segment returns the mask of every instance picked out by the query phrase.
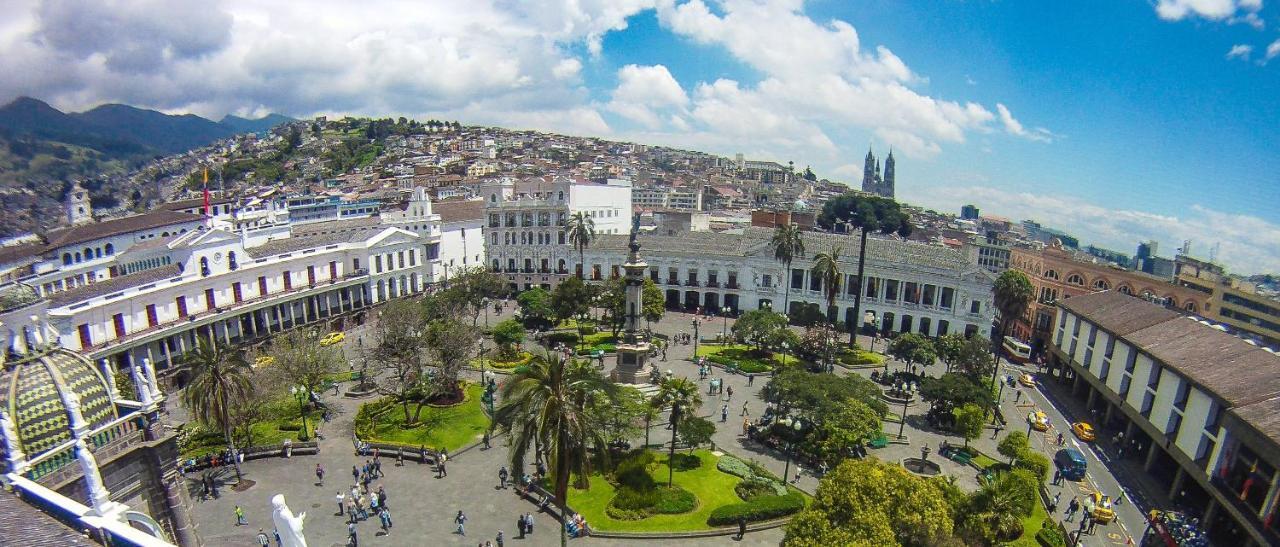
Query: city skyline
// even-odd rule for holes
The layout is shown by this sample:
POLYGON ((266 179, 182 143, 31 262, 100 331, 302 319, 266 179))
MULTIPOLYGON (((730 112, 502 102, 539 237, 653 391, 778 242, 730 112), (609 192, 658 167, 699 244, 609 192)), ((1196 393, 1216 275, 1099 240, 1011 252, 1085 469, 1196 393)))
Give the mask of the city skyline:
POLYGON ((13 2, 15 17, 0 26, 1 66, 25 77, 0 82, 0 101, 28 94, 68 110, 110 101, 210 116, 279 112, 296 116, 333 113, 456 118, 466 122, 541 129, 795 163, 857 188, 869 141, 882 157, 892 146, 898 158, 898 194, 904 201, 954 213, 965 202, 1015 219, 1030 218, 1072 232, 1087 242, 1128 252, 1139 240, 1158 239, 1167 250, 1190 238, 1199 257, 1220 243, 1219 260, 1242 273, 1280 271, 1280 219, 1271 204, 1280 201, 1280 158, 1265 145, 1280 138, 1274 97, 1280 87, 1276 9, 1257 0, 1166 1, 1074 6, 1072 10, 987 3, 912 4, 872 2, 853 7, 831 2, 643 2, 562 5, 384 5, 357 12, 337 4, 303 12, 294 6, 257 7, 241 3, 116 6, 13 2))

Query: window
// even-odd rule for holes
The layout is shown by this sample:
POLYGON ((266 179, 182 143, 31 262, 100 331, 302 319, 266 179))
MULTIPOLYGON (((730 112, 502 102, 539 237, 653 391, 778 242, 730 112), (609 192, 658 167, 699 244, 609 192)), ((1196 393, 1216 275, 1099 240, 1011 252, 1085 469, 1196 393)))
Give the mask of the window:
POLYGON ((1131 373, 1135 370, 1136 364, 1137 352, 1131 348, 1128 354, 1125 367, 1125 372, 1131 373))
POLYGON ((1083 286, 1084 284, 1084 279, 1078 274, 1070 274, 1067 279, 1067 283, 1072 285, 1083 286))
POLYGON ((1050 269, 1045 271, 1044 276, 1046 278, 1054 280, 1059 280, 1060 278, 1058 273, 1054 270, 1050 269))
MULTIPOLYGON (((416 266, 416 250, 409 250, 408 253, 408 261, 410 266, 416 266)), ((464 257, 464 264, 466 259, 464 257)))
POLYGON ((158 325, 158 315, 156 306, 153 304, 148 304, 146 307, 146 314, 148 323, 148 327, 154 327, 158 325))
POLYGON ((972 314, 979 314, 980 310, 981 302, 977 300, 973 300, 971 303, 970 312, 972 314))
POLYGON ((762 283, 764 287, 773 287, 772 277, 769 273, 762 276, 762 283))
POLYGON ((123 314, 118 313, 113 315, 113 326, 116 338, 123 338, 127 335, 123 314))
POLYGON ((66 265, 71 265, 72 263, 72 255, 69 253, 64 253, 62 258, 63 260, 63 264, 66 265))
POLYGON ((1113 336, 1108 338, 1104 355, 1104 358, 1108 360, 1112 358, 1114 352, 1116 341, 1115 337, 1113 336))
POLYGON ((404 252, 402 251, 397 252, 398 266, 400 268, 405 268, 406 265, 404 252))
POLYGON ((243 298, 242 293, 241 282, 236 282, 232 284, 233 300, 236 303, 241 303, 243 298))
POLYGON ((377 254, 374 258, 375 258, 375 273, 380 273, 383 271, 382 256, 377 254))
POLYGON ((209 266, 209 262, 207 257, 201 257, 199 262, 201 270, 201 276, 205 277, 209 276, 211 272, 209 266))
POLYGON ((492 271, 501 271, 501 267, 500 262, 498 259, 493 259, 492 266, 492 271))
POLYGON ((268 290, 267 279, 265 276, 259 276, 258 279, 258 287, 260 296, 264 296, 268 294, 268 290))
POLYGON ((312 265, 307 265, 307 277, 309 286, 314 286, 316 282, 315 267, 312 265))
POLYGON ((941 296, 940 307, 948 310, 952 309, 954 300, 954 289, 950 287, 943 287, 941 291, 941 296))
POLYGON ((114 254, 114 248, 113 244, 109 243, 107 243, 104 247, 106 255, 110 255, 114 254))
POLYGON ((1108 282, 1104 279, 1099 279, 1094 282, 1093 287, 1099 290, 1108 290, 1110 287, 1108 282))
POLYGON ((1154 390, 1157 388, 1162 377, 1163 373, 1164 367, 1157 363, 1153 362, 1148 380, 1148 387, 1154 390))
POLYGON ((282 274, 284 288, 286 291, 292 289, 292 285, 291 272, 286 269, 282 274))
POLYGON ((228 263, 230 270, 238 270, 238 265, 235 251, 230 251, 228 254, 228 263))
POLYGON ((1088 339, 1088 345, 1091 349, 1095 344, 1098 330, 1097 327, 1091 324, 1088 339))
POLYGON ((185 297, 183 296, 177 296, 175 301, 177 312, 179 318, 183 318, 187 317, 188 313, 185 297))
POLYGON ((885 287, 885 295, 884 299, 887 301, 898 301, 898 293, 899 281, 891 279, 886 281, 885 287))
POLYGON ((864 297, 873 298, 879 293, 880 278, 869 277, 866 283, 866 287, 864 297))
POLYGON ((216 296, 215 291, 211 288, 205 290, 206 305, 208 309, 216 309, 216 296))
POLYGON ((337 261, 329 261, 329 275, 330 279, 335 279, 338 277, 337 266, 337 261))
POLYGON ((92 346, 92 339, 90 329, 88 323, 81 323, 77 329, 79 338, 82 348, 87 348, 92 346))

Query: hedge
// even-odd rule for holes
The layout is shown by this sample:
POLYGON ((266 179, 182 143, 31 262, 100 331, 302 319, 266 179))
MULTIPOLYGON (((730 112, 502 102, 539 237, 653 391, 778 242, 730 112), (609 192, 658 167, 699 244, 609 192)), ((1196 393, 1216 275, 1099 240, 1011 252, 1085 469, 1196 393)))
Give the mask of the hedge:
POLYGON ((754 373, 763 373, 771 370, 770 366, 758 361, 749 360, 743 361, 720 355, 712 354, 705 357, 710 361, 725 366, 731 366, 736 363, 740 372, 749 374, 754 373))
POLYGON ((579 340, 579 335, 574 332, 553 332, 543 336, 544 343, 551 346, 562 343, 571 346, 577 344, 579 340))
POLYGON ((1067 535, 1064 526, 1060 523, 1054 522, 1052 518, 1046 518, 1040 530, 1036 533, 1035 538, 1039 545, 1046 547, 1065 547, 1067 543, 1067 535))
POLYGON ((798 493, 791 493, 781 496, 765 496, 759 497, 752 501, 727 505, 714 509, 708 518, 708 526, 720 526, 736 524, 740 518, 744 518, 749 522, 768 520, 793 514, 804 509, 805 503, 804 497, 798 493))

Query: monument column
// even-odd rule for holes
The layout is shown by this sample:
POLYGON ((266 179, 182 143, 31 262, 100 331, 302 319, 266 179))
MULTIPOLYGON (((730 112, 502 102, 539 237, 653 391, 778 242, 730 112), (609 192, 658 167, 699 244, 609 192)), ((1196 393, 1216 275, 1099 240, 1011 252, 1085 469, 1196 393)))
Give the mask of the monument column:
POLYGON ((612 380, 619 383, 639 384, 648 382, 654 368, 648 361, 651 348, 646 335, 640 330, 640 321, 643 314, 643 294, 645 277, 648 267, 639 254, 640 246, 637 240, 639 217, 633 216, 633 223, 630 239, 630 251, 627 261, 624 265, 625 275, 625 316, 623 340, 617 346, 617 364, 611 375, 612 380))

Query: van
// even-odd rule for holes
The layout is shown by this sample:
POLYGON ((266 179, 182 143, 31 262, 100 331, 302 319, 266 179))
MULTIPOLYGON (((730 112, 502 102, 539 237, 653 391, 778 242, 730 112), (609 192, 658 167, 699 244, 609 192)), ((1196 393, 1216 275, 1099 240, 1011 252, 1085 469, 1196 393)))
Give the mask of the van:
POLYGON ((1063 477, 1069 480, 1076 481, 1082 480, 1086 474, 1087 463, 1082 453, 1074 448, 1067 448, 1058 451, 1055 455, 1054 462, 1057 469, 1063 477))

